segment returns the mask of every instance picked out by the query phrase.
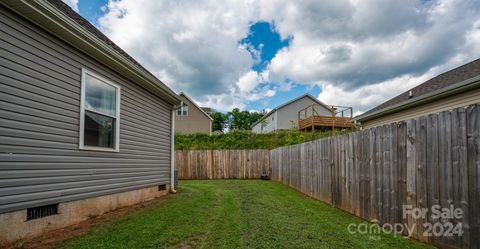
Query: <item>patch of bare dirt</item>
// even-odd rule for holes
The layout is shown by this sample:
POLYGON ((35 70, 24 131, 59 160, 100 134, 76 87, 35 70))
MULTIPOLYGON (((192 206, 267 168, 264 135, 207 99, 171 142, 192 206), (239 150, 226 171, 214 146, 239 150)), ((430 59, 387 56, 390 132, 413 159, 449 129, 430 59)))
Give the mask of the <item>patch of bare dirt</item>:
POLYGON ((117 209, 95 217, 91 217, 88 219, 79 223, 59 229, 49 231, 37 236, 25 239, 22 239, 13 243, 5 244, 0 243, 0 249, 29 249, 33 248, 38 249, 42 249, 53 248, 59 245, 64 241, 71 238, 80 236, 85 234, 99 224, 122 216, 131 213, 137 212, 145 208, 150 207, 158 203, 166 200, 172 198, 173 195, 169 194, 149 201, 147 201, 130 206, 117 209))

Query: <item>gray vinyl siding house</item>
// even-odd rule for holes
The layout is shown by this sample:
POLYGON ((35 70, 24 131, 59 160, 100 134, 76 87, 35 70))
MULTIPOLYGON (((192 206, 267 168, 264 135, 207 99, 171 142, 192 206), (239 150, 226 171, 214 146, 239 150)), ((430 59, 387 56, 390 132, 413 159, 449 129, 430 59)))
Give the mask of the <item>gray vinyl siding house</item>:
POLYGON ((304 94, 275 108, 269 112, 262 118, 252 125, 252 132, 257 133, 268 133, 273 131, 282 130, 286 130, 291 129, 293 124, 293 128, 297 128, 298 122, 298 112, 303 109, 307 107, 312 105, 316 105, 315 109, 319 115, 328 116, 332 116, 332 111, 331 107, 325 104, 309 94, 304 94))
MULTIPOLYGON (((26 209, 51 204, 59 204, 58 216, 69 215, 68 205, 61 204, 83 200, 81 208, 92 206, 105 209, 98 213, 158 196, 159 185, 170 186, 172 159, 172 121, 173 111, 180 102, 177 95, 94 28, 60 1, 30 1, 30 5, 20 1, 1 1, 0 6, 0 229, 0 240, 9 241, 37 234, 44 229, 60 227, 72 223, 53 216, 37 220, 25 221, 26 209), (109 129, 117 129, 119 134, 108 133, 119 143, 104 151, 81 146, 82 80, 86 72, 118 86, 117 112, 118 127, 109 121, 109 129), (89 203, 84 200, 108 195, 110 199, 94 199, 96 203, 89 203), (129 196, 118 195, 129 192, 129 196)), ((84 210, 76 214, 88 216, 90 212, 84 210)))

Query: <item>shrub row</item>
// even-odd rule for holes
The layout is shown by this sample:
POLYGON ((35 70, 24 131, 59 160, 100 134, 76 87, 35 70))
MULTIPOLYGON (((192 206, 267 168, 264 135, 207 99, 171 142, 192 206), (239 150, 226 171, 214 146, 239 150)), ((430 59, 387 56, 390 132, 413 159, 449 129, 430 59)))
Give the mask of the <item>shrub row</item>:
POLYGON ((231 149, 272 149, 283 146, 296 144, 319 139, 325 137, 347 133, 351 130, 320 131, 312 132, 301 132, 297 130, 293 130, 281 131, 263 134, 252 133, 251 131, 242 131, 239 130, 226 133, 216 133, 211 136, 204 134, 176 134, 175 139, 175 150, 196 150, 231 149))

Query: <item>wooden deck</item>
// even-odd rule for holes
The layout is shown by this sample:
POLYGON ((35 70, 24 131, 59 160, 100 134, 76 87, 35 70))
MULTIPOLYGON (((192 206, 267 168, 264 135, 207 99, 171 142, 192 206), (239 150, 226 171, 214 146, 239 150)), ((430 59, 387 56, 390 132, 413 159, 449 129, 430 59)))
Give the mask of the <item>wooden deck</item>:
POLYGON ((316 109, 318 105, 312 105, 303 109, 298 112, 298 121, 297 126, 299 130, 307 131, 308 130, 319 130, 341 128, 341 129, 348 128, 356 128, 355 124, 353 123, 352 114, 353 111, 351 107, 333 106, 331 108, 331 116, 325 116, 319 115, 316 109))
POLYGON ((298 121, 298 129, 301 130, 312 130, 310 129, 318 130, 326 128, 354 128, 355 126, 351 118, 339 117, 317 116, 312 116, 298 121))

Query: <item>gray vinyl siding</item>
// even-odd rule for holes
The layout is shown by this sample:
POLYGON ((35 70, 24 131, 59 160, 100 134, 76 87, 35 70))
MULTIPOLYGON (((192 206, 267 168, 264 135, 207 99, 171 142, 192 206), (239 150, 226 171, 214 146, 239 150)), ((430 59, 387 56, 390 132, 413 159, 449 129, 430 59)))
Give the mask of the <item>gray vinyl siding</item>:
POLYGON ((252 128, 252 132, 257 133, 268 133, 276 130, 276 123, 277 121, 275 120, 276 112, 278 111, 275 111, 271 113, 266 117, 263 119, 266 120, 258 123, 253 127, 252 128), (264 123, 265 127, 264 126, 262 130, 262 123, 264 123))
POLYGON ((87 198, 169 183, 171 106, 167 103, 154 95, 29 22, 0 5, 0 213, 43 205, 87 198), (79 150, 79 128, 81 73, 81 68, 86 68, 112 81, 121 86, 120 129, 120 153, 79 150))
POLYGON ((296 129, 298 122, 298 112, 303 109, 307 107, 312 105, 316 105, 315 109, 319 115, 324 116, 331 116, 331 111, 324 107, 320 105, 315 101, 308 97, 304 97, 297 100, 277 110, 278 114, 277 129, 284 129, 284 130, 292 128, 292 120, 296 129))
POLYGON ((296 128, 298 124, 298 112, 303 109, 312 105, 317 105, 314 107, 318 115, 325 116, 332 116, 331 111, 327 108, 321 105, 318 105, 318 103, 307 96, 296 100, 275 110, 275 111, 269 114, 265 119, 267 122, 265 127, 261 130, 261 122, 252 127, 252 131, 255 133, 266 133, 271 132, 277 130, 288 130, 292 128, 292 120, 295 128, 296 128))

